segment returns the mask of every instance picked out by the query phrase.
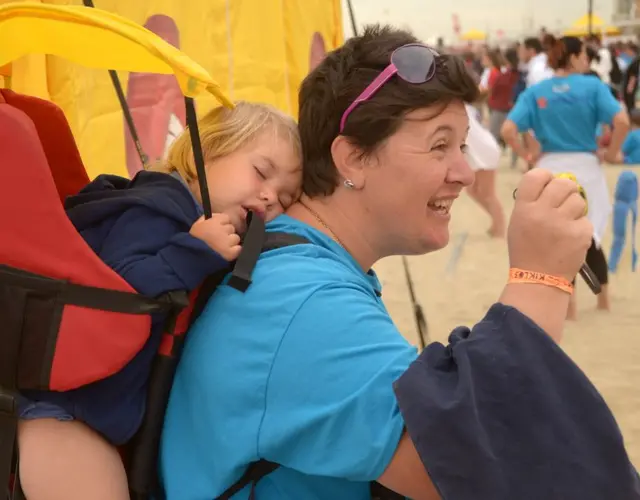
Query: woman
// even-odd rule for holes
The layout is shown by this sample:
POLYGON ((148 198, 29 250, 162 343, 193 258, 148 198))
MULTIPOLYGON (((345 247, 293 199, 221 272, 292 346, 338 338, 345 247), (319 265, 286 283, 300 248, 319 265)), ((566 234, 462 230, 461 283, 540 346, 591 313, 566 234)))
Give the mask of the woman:
POLYGON ((500 238, 504 237, 506 230, 504 211, 496 192, 496 171, 500 158, 501 150, 499 145, 491 133, 481 125, 479 113, 472 105, 465 105, 469 118, 469 130, 467 140, 467 154, 475 174, 475 181, 467 190, 470 197, 487 212, 491 220, 491 225, 487 233, 491 238, 500 238))
MULTIPOLYGON (((596 130, 599 124, 612 125, 613 132, 608 148, 603 157, 608 163, 619 163, 621 147, 629 127, 629 120, 627 114, 613 96, 609 87, 598 79, 584 74, 588 69, 588 60, 584 43, 576 37, 565 37, 555 41, 548 55, 549 64, 555 71, 554 77, 532 86, 523 93, 510 113, 502 129, 503 138, 520 156, 530 161, 537 161, 536 166, 547 169, 555 173, 572 172, 586 191, 589 209, 588 216, 593 225, 593 240, 588 252, 586 261, 602 284, 602 290, 597 299, 597 309, 609 310, 608 270, 601 244, 611 211, 607 184, 598 153, 596 130), (541 156, 537 159, 517 141, 517 133, 532 130, 541 146, 541 156)), ((576 304, 575 297, 567 314, 570 319, 576 319, 576 304)))
MULTIPOLYGON (((268 227, 268 231, 297 235, 308 242, 263 253, 245 293, 223 285, 214 293, 190 333, 172 390, 162 442, 160 470, 167 500, 214 499, 260 463, 272 473, 232 498, 345 500, 370 498, 369 483, 375 481, 416 500, 491 498, 554 498, 540 490, 540 485, 562 492, 564 487, 598 489, 613 487, 629 500, 629 467, 618 432, 594 415, 593 405, 577 419, 556 404, 539 406, 528 380, 554 393, 577 369, 551 340, 560 336, 569 299, 565 286, 577 273, 589 243, 591 231, 576 184, 539 169, 523 176, 508 235, 511 265, 540 273, 514 273, 497 303, 472 332, 457 330, 455 336, 471 335, 450 348, 459 357, 477 361, 495 375, 485 377, 479 364, 467 365, 458 378, 451 369, 459 364, 437 343, 419 356, 396 329, 381 300, 381 285, 371 267, 384 256, 422 254, 443 248, 449 240, 450 206, 474 177, 463 156, 468 120, 463 101, 473 101, 478 90, 458 57, 438 55, 405 31, 374 26, 331 53, 307 76, 300 89, 299 125, 303 147, 303 187, 305 196, 268 227), (545 452, 544 468, 539 466, 538 444, 568 443, 547 432, 549 411, 573 426, 570 454, 545 452), (484 394, 500 380, 515 380, 518 393, 484 394), (584 474, 580 468, 586 455, 608 470, 602 474, 584 474), (592 427, 586 437, 579 431, 589 421, 607 429, 606 446, 592 427), (513 345, 498 347, 494 340, 524 344, 522 355, 537 361, 526 362, 513 345), (432 381, 440 390, 419 390, 414 384, 432 381), (481 435, 470 419, 488 418, 481 435), (527 448, 526 456, 511 456, 515 446, 527 448), (441 372, 423 378, 422 369, 433 367, 441 372), (620 458, 611 474, 611 456, 620 458), (546 345, 545 355, 531 344, 546 345), (545 275, 558 279, 545 285, 545 275), (477 407, 480 399, 491 407, 477 407), (531 414, 541 418, 534 426, 531 414)), ((568 392, 590 398, 598 393, 590 387, 568 392)), ((592 403, 611 419, 599 397, 592 403)))
POLYGON ((515 49, 508 49, 505 54, 505 59, 507 64, 505 70, 496 76, 489 90, 489 94, 487 104, 490 111, 489 128, 492 134, 499 143, 504 144, 501 134, 501 128, 506 118, 514 103, 514 90, 521 77, 521 75, 518 69, 519 61, 517 53, 515 49))
POLYGON ((482 63, 485 69, 482 76, 480 84, 480 92, 484 94, 488 93, 494 84, 496 80, 502 71, 503 61, 502 55, 499 49, 492 49, 484 53, 482 57, 482 63))

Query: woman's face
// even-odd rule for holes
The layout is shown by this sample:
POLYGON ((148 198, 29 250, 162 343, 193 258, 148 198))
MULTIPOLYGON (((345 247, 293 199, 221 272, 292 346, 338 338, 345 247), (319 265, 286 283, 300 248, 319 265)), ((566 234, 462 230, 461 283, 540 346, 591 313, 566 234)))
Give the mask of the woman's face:
POLYGON ((363 194, 371 226, 378 231, 374 238, 382 253, 387 255, 410 254, 422 254, 445 247, 449 240, 450 207, 464 187, 473 184, 474 175, 465 158, 464 150, 469 126, 469 122, 464 103, 456 100, 448 104, 440 114, 442 107, 420 109, 409 113, 398 131, 389 138, 370 161, 364 171, 364 185, 363 194))

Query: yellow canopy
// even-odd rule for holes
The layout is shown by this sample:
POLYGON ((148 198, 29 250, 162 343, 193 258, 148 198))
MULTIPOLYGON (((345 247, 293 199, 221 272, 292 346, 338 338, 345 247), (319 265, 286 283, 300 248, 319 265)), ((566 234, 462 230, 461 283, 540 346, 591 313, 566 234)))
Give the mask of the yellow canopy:
MULTIPOLYGON (((573 23, 572 26, 563 33, 566 36, 572 36, 581 37, 589 35, 589 15, 585 14, 573 23)), ((592 32, 595 34, 616 35, 620 34, 620 30, 614 26, 606 25, 603 19, 594 14, 591 17, 592 32)))
MULTIPOLYGON (((588 28, 589 22, 589 14, 585 14, 575 21, 572 25, 573 28, 588 28)), ((605 24, 602 18, 595 14, 592 14, 591 17, 592 25, 593 29, 601 27, 605 24)))
MULTIPOLYGON (((595 24, 592 28, 592 34, 601 34, 611 36, 619 35, 621 32, 617 27, 613 26, 608 26, 596 27, 595 24)), ((588 27, 572 27, 564 31, 563 35, 567 36, 582 37, 589 35, 589 31, 588 27)))
POLYGON ((0 4, 0 67, 30 53, 41 53, 59 56, 84 66, 100 69, 108 69, 161 74, 174 74, 184 95, 188 97, 195 97, 206 90, 215 96, 220 103, 228 107, 234 106, 215 80, 199 65, 183 53, 147 29, 125 18, 109 12, 82 6, 64 6, 27 2, 0 4))
POLYGON ((466 32, 461 35, 460 39, 464 41, 481 41, 486 39, 487 37, 486 33, 482 31, 478 30, 471 30, 466 32))

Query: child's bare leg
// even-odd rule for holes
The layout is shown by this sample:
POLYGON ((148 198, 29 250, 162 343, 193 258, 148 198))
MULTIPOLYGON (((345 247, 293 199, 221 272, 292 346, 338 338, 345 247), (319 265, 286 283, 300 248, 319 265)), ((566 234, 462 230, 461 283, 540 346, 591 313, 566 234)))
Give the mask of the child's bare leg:
POLYGON ((25 497, 30 500, 129 500, 126 474, 120 457, 116 449, 90 428, 78 421, 61 421, 49 419, 21 420, 18 429, 18 442, 20 461, 20 478, 25 497))

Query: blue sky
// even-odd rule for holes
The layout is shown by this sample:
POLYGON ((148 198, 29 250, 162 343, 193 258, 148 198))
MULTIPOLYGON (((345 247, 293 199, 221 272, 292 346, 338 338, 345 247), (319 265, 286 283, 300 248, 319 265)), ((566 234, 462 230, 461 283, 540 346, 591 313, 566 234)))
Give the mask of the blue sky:
MULTIPOLYGON (((445 3, 441 0, 352 0, 358 24, 377 22, 384 22, 401 26, 409 26, 416 35, 425 40, 431 37, 440 36, 451 37, 453 33, 452 28, 452 15, 457 12, 463 32, 470 29, 488 30, 492 33, 501 28, 507 34, 519 36, 530 22, 536 28, 543 25, 552 30, 568 26, 579 17, 587 13, 587 0, 449 0, 445 3)), ((611 19, 614 0, 594 0, 594 12, 607 21, 611 19)), ((350 36, 352 32, 345 1, 344 1, 345 35, 350 36)))

